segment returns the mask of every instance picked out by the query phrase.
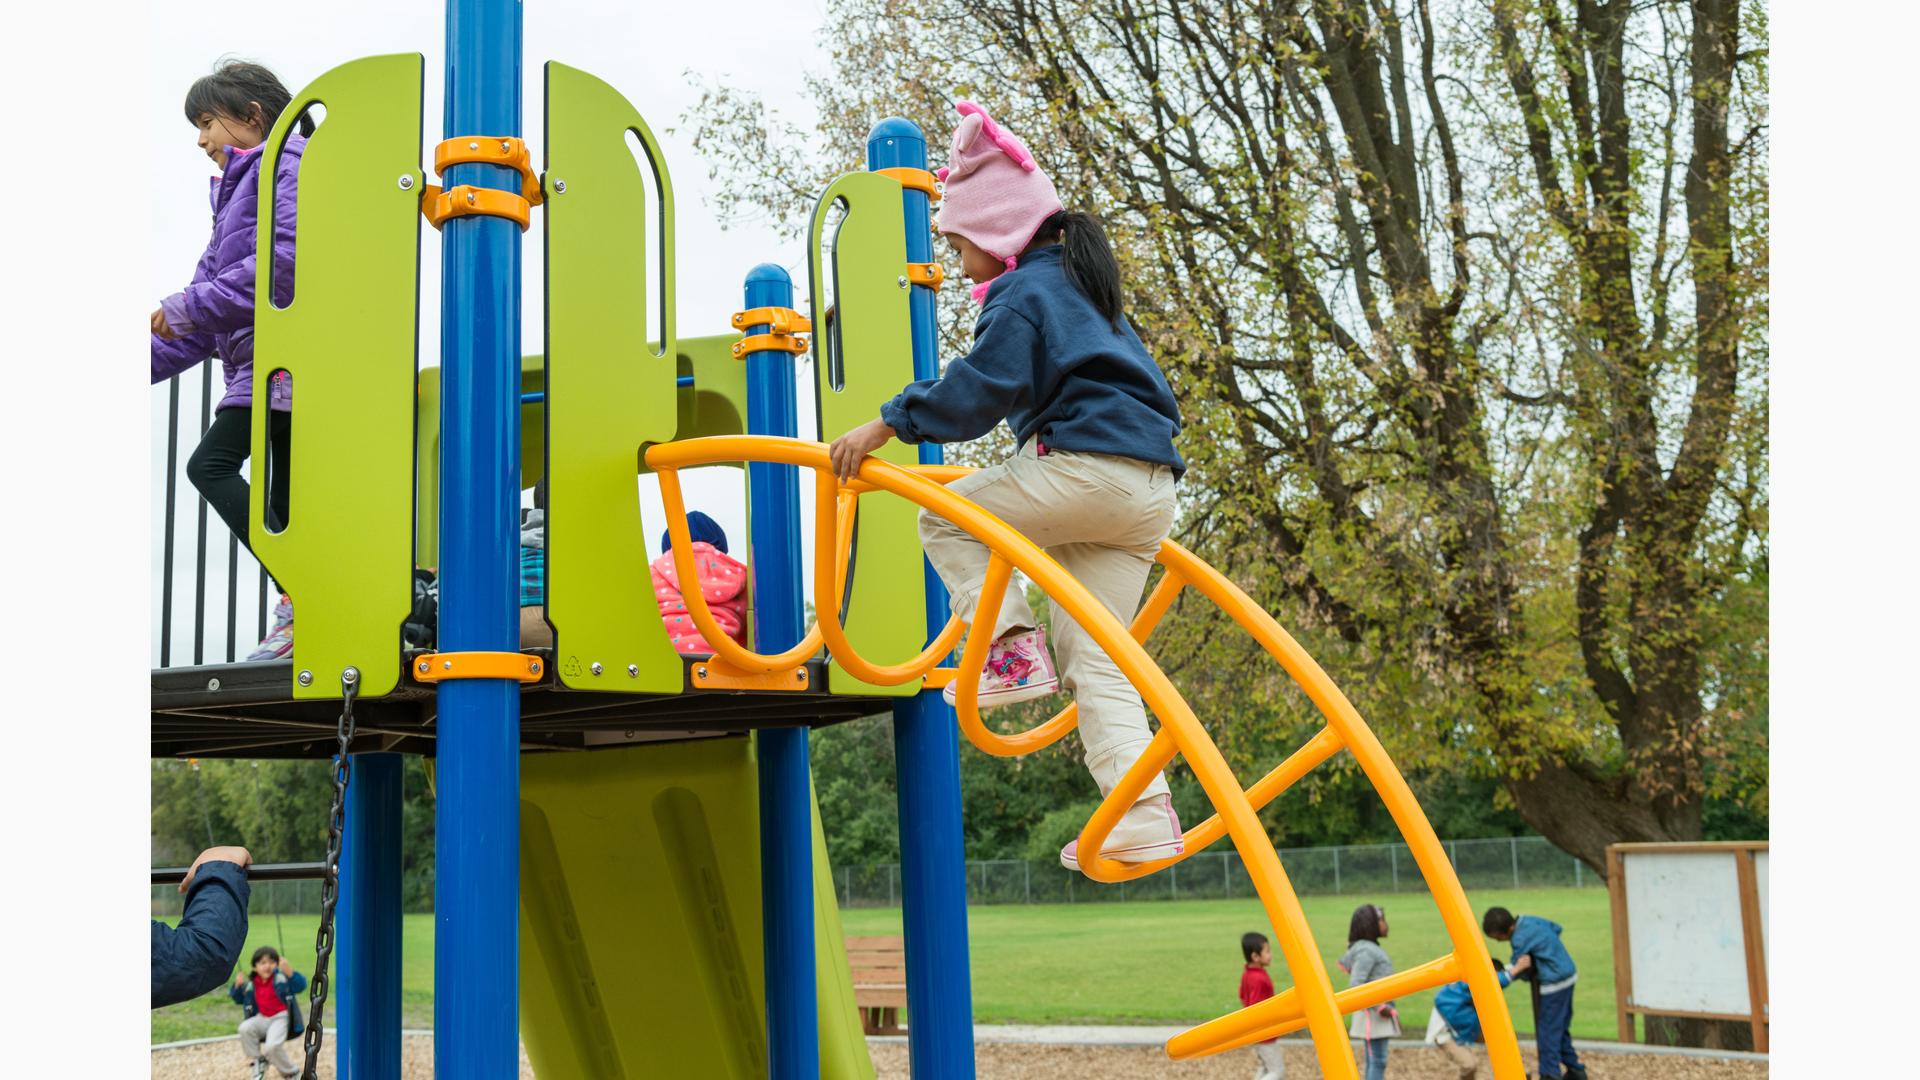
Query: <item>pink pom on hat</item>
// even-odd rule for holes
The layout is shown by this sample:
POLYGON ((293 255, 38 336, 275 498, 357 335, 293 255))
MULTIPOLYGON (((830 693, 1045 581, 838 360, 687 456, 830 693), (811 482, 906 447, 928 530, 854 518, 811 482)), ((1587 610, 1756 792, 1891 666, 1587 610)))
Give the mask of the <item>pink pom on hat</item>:
POLYGON ((963 118, 953 136, 948 165, 936 171, 945 186, 937 223, 939 232, 959 234, 1012 269, 1020 252, 1024 250, 1047 218, 1064 209, 1051 179, 1041 170, 1024 144, 1000 126, 976 102, 959 101, 954 108, 963 118))

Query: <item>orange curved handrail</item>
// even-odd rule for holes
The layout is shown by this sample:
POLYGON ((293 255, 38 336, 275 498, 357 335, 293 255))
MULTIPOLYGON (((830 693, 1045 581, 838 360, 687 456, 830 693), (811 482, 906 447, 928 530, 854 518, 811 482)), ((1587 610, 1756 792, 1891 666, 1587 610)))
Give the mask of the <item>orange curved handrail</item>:
MULTIPOLYGON (((795 646, 777 655, 757 654, 736 642, 717 622, 700 589, 682 590, 689 616, 704 639, 715 648, 714 656, 745 672, 764 673, 789 669, 815 655, 830 639, 818 619, 795 646)), ((834 611, 833 630, 838 633, 837 598, 844 588, 851 553, 852 529, 857 495, 849 492, 845 497, 826 501, 838 543, 819 549, 837 555, 818 567, 816 581, 831 580, 834 605, 830 606, 817 594, 816 611, 834 611)), ((676 575, 682 581, 698 581, 677 469, 665 469, 658 473, 676 575)), ((966 626, 957 618, 952 618, 923 658, 927 662, 918 669, 897 678, 893 669, 875 669, 861 661, 862 671, 847 667, 855 676, 878 685, 893 685, 921 677, 954 647, 966 626)), ((841 634, 842 649, 830 651, 852 655, 841 634)))
MULTIPOLYGON (((679 573, 692 567, 676 469, 719 462, 760 461, 806 467, 816 472, 816 627, 835 661, 863 680, 877 673, 899 683, 926 675, 959 635, 954 619, 918 657, 901 665, 875 665, 859 657, 845 637, 838 609, 852 519, 848 504, 875 490, 895 494, 937 514, 985 544, 992 553, 974 623, 991 625, 1015 568, 1039 586, 1109 654, 1161 723, 1145 751, 1102 802, 1079 835, 1082 872, 1097 881, 1125 881, 1155 872, 1230 836, 1275 930, 1276 942, 1295 980, 1292 988, 1266 1001, 1202 1024, 1169 1040, 1166 1050, 1177 1059, 1213 1054, 1306 1026, 1312 1034, 1323 1074, 1343 1080, 1356 1076, 1341 1013, 1464 977, 1480 1018, 1497 1080, 1524 1076, 1509 1016, 1466 896, 1418 802, 1358 712, 1299 644, 1228 578, 1180 545, 1167 541, 1158 557, 1167 571, 1130 626, 1125 626, 1048 554, 1001 520, 943 486, 970 470, 945 465, 911 469, 868 457, 853 482, 836 483, 825 445, 763 436, 721 436, 654 445, 645 454, 660 476, 679 573), (1334 993, 1284 869, 1256 814, 1259 808, 1344 747, 1380 793, 1433 894, 1455 951, 1381 982, 1334 993), (1301 685, 1328 725, 1251 788, 1243 790, 1188 705, 1142 646, 1183 588, 1191 586, 1223 609, 1301 685), (1120 817, 1175 755, 1185 757, 1216 813, 1187 833, 1184 854, 1150 863, 1125 864, 1098 854, 1120 817)), ((988 729, 978 714, 977 692, 988 636, 971 634, 954 678, 958 724, 981 750, 1003 756, 1028 753, 1062 738, 1078 721, 1073 705, 1029 731, 1003 736, 988 729)), ((738 667, 776 662, 735 646, 739 656, 720 657, 738 667)), ((712 620, 702 600, 689 614, 712 620)))
MULTIPOLYGON (((952 651, 966 625, 957 617, 950 617, 945 627, 918 656, 901 664, 875 665, 859 655, 846 638, 838 607, 842 600, 847 559, 843 556, 836 562, 830 553, 851 547, 852 516, 833 513, 839 498, 837 481, 830 470, 816 472, 816 518, 825 513, 835 523, 837 543, 816 542, 815 560, 815 624, 825 640, 831 656, 853 677, 876 685, 898 685, 921 678, 952 651), (831 578, 836 586, 829 592, 823 584, 831 578)), ((857 494, 845 500, 849 505, 857 501, 857 494)))

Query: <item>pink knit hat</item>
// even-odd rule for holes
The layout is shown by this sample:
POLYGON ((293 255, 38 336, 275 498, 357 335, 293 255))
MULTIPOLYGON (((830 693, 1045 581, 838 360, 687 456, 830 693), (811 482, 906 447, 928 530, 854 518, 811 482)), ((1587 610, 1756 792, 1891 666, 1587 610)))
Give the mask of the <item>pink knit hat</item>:
POLYGON ((1011 268, 1045 220, 1064 208, 1051 180, 1039 167, 1023 143, 996 123, 983 108, 971 101, 959 101, 954 108, 963 118, 953 136, 948 165, 936 171, 945 188, 936 226, 941 233, 957 233, 1011 268))

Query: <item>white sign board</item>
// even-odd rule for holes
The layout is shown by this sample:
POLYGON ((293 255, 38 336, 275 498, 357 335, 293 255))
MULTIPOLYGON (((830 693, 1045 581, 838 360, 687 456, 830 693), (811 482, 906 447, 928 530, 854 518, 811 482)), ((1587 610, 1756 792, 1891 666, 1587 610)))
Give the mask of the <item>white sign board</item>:
MULTIPOLYGON (((1736 859, 1734 852, 1703 852, 1647 854, 1622 853, 1628 918, 1633 1007, 1642 1010, 1743 1015, 1751 1012, 1736 859)), ((1763 926, 1766 909, 1765 855, 1758 866, 1763 926)))

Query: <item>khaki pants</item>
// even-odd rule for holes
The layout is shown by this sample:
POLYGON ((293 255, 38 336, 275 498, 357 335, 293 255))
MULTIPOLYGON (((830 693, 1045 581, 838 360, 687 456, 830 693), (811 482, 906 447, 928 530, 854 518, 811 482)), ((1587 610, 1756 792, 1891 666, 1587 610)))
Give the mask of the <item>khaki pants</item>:
MULTIPOLYGON (((949 489, 981 506, 1048 552, 1125 625, 1135 616, 1160 543, 1169 535, 1176 509, 1174 477, 1169 467, 1116 456, 1051 450, 1041 458, 1030 440, 1012 460, 956 480, 949 489)), ((1074 694, 1086 764, 1104 796, 1110 792, 1152 739, 1141 699, 1111 658, 1069 616, 1056 611, 1050 636, 1063 684, 1074 694)), ((945 519, 922 512, 919 531, 926 555, 949 589, 954 614, 971 623, 990 557, 990 549, 945 519)), ((1013 629, 1038 625, 1019 587, 1010 587, 991 631, 995 639, 1013 629)), ((1141 797, 1166 793, 1165 779, 1156 776, 1141 797)))
POLYGON ((1478 1073, 1479 1064, 1478 1057, 1472 1048, 1461 1043, 1448 1032, 1443 1032, 1435 1041, 1444 1050, 1457 1072, 1457 1080, 1474 1080, 1478 1073))
POLYGON ((1258 1066, 1255 1080, 1283 1080, 1285 1073, 1285 1063, 1281 1045, 1277 1042, 1253 1044, 1258 1066))
POLYGON ((240 1044, 244 1056, 250 1061, 264 1055, 282 1076, 295 1076, 298 1071, 288 1056, 285 1046, 288 1037, 289 1013, 284 1011, 270 1018, 257 1014, 244 1020, 239 1027, 240 1044))

